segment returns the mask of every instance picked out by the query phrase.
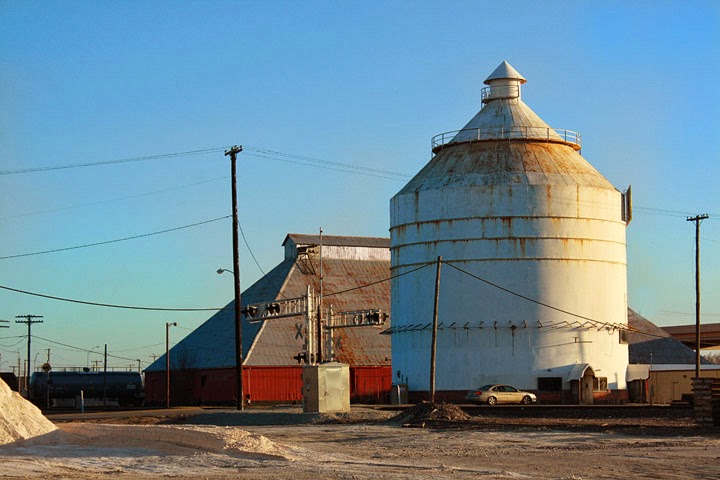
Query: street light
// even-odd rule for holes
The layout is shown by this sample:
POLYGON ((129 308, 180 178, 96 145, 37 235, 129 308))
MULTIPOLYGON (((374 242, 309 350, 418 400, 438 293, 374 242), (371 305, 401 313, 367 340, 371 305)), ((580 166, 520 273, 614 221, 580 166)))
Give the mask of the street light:
POLYGON ((94 349, 96 348, 100 348, 100 346, 94 346, 87 352, 86 359, 86 368, 90 369, 89 368, 89 357, 91 353, 94 353, 94 349))
POLYGON ((170 408, 170 367, 169 344, 169 326, 177 326, 177 322, 173 322, 171 323, 166 323, 166 408, 170 408))
POLYGON ((233 271, 228 269, 218 268, 216 272, 218 273, 216 274, 221 274, 225 272, 228 272, 234 275, 234 273, 233 271))

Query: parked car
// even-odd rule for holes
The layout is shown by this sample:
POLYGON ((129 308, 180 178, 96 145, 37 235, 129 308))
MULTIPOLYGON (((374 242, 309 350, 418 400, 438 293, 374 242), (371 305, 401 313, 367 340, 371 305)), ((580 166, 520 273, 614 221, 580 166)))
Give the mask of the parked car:
POLYGON ((479 387, 477 390, 470 391, 465 398, 466 401, 477 403, 486 403, 489 405, 493 405, 501 403, 517 403, 526 405, 537 402, 537 398, 535 394, 523 391, 509 385, 499 384, 490 384, 479 387))

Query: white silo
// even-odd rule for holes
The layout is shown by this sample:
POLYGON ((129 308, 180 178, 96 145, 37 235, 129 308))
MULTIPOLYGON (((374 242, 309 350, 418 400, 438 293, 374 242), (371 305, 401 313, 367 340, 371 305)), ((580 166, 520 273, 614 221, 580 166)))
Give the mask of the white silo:
POLYGON ((626 235, 627 199, 580 155, 580 136, 575 132, 552 129, 521 100, 521 85, 527 81, 505 61, 484 82, 481 110, 462 130, 439 135, 432 140, 433 158, 391 201, 392 301, 392 358, 394 383, 407 383, 410 392, 429 390, 430 344, 436 268, 415 269, 443 257, 440 293, 436 391, 461 392, 489 383, 507 383, 540 393, 541 397, 585 402, 624 400, 628 351, 625 336, 627 324, 626 235))

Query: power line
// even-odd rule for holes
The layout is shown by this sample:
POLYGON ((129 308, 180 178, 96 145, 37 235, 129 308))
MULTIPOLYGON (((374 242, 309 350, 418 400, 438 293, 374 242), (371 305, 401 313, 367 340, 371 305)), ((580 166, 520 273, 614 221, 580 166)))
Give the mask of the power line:
MULTIPOLYGON (((368 167, 334 161, 330 161, 308 156, 283 152, 270 149, 248 146, 244 146, 244 155, 286 162, 349 173, 397 180, 413 177, 406 173, 368 167)), ((225 146, 187 151, 103 161, 67 164, 61 165, 9 170, 0 170, 0 176, 53 170, 68 169, 135 162, 204 154, 217 152, 225 150, 225 146)), ((677 217, 685 217, 692 214, 688 211, 656 208, 635 205, 633 211, 655 215, 677 217)), ((720 213, 710 213, 710 220, 714 220, 720 217, 720 213)), ((555 203, 571 203, 569 202, 559 202, 555 203)), ((15 218, 11 216, 2 218, 15 218)))
POLYGON ((372 173, 386 176, 407 178, 411 176, 405 173, 381 169, 366 167, 345 163, 325 160, 313 157, 299 155, 286 153, 272 150, 245 146, 245 150, 250 150, 261 154, 270 155, 262 158, 283 157, 276 160, 288 159, 292 159, 313 164, 327 165, 356 171, 359 173, 368 174, 372 173))
POLYGON ((3 348, 11 348, 16 346, 25 341, 26 336, 24 334, 21 338, 11 345, 0 344, 3 348))
POLYGON ((112 203, 125 200, 154 195, 171 191, 182 189, 229 178, 227 175, 222 177, 216 177, 201 181, 166 188, 132 195, 117 197, 99 201, 66 206, 19 214, 0 217, 0 220, 4 220, 57 212, 67 210, 105 204, 112 203))
POLYGON ((111 308, 150 311, 177 312, 215 311, 225 310, 227 308, 169 308, 155 307, 135 306, 111 304, 72 299, 44 294, 17 289, 11 287, 0 285, 0 289, 37 297, 66 302, 86 305, 111 308))
POLYGON ((141 238, 162 234, 198 226, 229 218, 229 215, 191 224, 155 232, 143 234, 106 241, 74 246, 29 253, 6 256, 0 257, 1 260, 24 257, 71 250, 91 247, 126 241, 141 238))
POLYGON ((184 156, 189 156, 215 152, 224 150, 218 146, 217 148, 210 148, 180 152, 127 158, 121 159, 102 161, 69 164, 50 166, 26 168, 22 169, 0 170, 0 176, 28 173, 57 170, 79 168, 106 165, 118 164, 143 161, 172 158, 184 156))
MULTIPOLYGON (((119 353, 134 351, 142 350, 156 347, 164 345, 164 342, 160 342, 152 345, 148 345, 146 346, 128 349, 118 350, 114 350, 117 352, 121 352, 119 353)), ((179 325, 178 328, 180 328, 179 325)))
POLYGON ((245 244, 248 250, 256 265, 264 277, 264 275, 266 275, 265 271, 262 268, 259 263, 248 242, 241 225, 239 224, 238 223, 238 227, 245 244))
MULTIPOLYGON (((102 354, 102 352, 75 346, 63 343, 40 337, 36 335, 35 338, 44 341, 48 343, 62 346, 76 350, 89 353, 93 353, 102 354)), ((108 353, 107 356, 110 357, 125 360, 133 361, 133 362, 138 360, 134 359, 115 355, 108 353)))
POLYGON ((457 270, 469 276, 500 290, 528 301, 545 307, 568 315, 598 324, 616 327, 619 325, 604 322, 581 315, 547 304, 513 291, 482 278, 456 266, 452 262, 444 261, 444 263, 457 270))
POLYGON ((410 274, 427 267, 436 264, 435 261, 423 263, 418 267, 403 273, 396 275, 380 280, 366 284, 344 290, 327 294, 324 294, 324 297, 334 296, 365 288, 371 286, 389 281, 393 279, 398 278, 410 274))
POLYGON ((305 162, 292 160, 285 158, 279 158, 268 155, 246 153, 246 156, 251 156, 259 158, 263 158, 301 165, 330 170, 361 175, 394 180, 399 180, 410 177, 407 175, 402 174, 402 177, 398 177, 373 173, 373 169, 368 169, 369 171, 356 170, 361 167, 350 166, 345 168, 312 164, 305 162))

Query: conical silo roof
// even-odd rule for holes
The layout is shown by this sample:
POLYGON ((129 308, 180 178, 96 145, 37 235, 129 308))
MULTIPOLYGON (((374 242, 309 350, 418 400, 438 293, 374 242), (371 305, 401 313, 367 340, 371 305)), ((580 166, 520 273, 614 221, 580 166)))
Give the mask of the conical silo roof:
MULTIPOLYGON (((481 186, 506 184, 551 185, 573 185, 616 190, 593 166, 579 154, 579 135, 575 132, 553 129, 521 100, 518 94, 515 98, 497 97, 484 100, 485 105, 461 130, 440 135, 447 136, 445 142, 433 140, 433 150, 437 155, 398 193, 404 193, 431 188, 443 188, 451 185, 462 186, 481 186)), ((485 83, 505 80, 509 82, 524 83, 525 79, 508 62, 503 62, 488 78, 485 83)))

